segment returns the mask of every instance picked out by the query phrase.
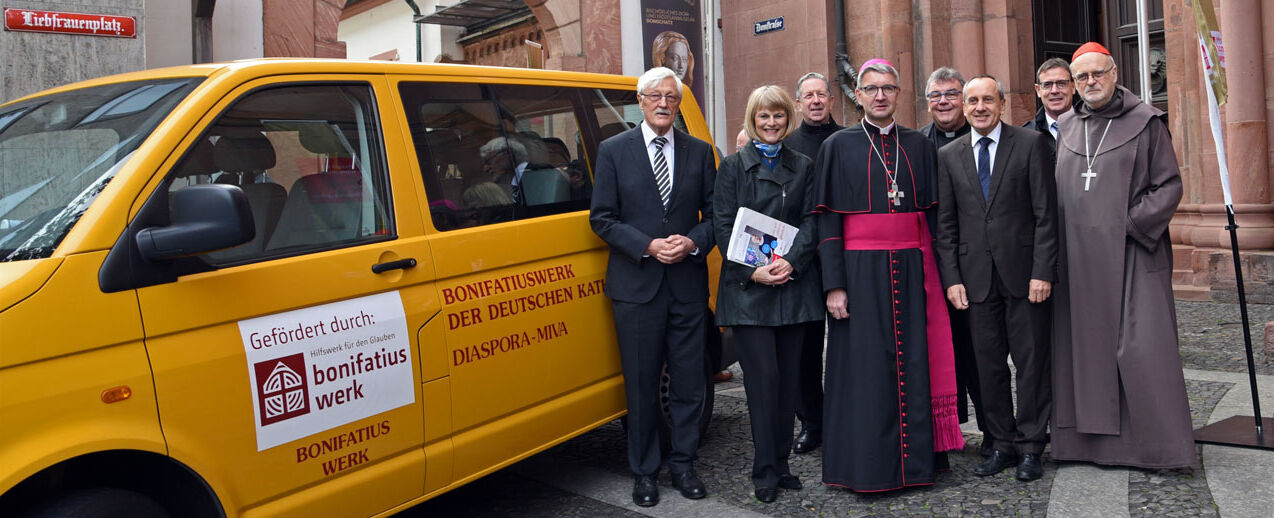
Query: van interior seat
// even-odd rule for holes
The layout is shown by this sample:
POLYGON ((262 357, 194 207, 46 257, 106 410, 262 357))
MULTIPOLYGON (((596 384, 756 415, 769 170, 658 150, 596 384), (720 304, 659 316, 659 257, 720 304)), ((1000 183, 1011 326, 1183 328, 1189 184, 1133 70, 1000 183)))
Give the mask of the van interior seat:
POLYGON ((226 260, 241 256, 253 255, 262 251, 281 215, 288 194, 282 185, 271 182, 258 183, 258 180, 265 178, 263 174, 276 166, 276 155, 272 143, 262 134, 249 135, 221 136, 212 147, 212 157, 217 169, 224 173, 217 178, 215 183, 227 183, 239 186, 244 192, 249 202, 255 229, 255 236, 252 241, 231 249, 209 254, 214 259, 226 260))
POLYGON ((362 174, 358 171, 347 170, 317 173, 304 176, 296 180, 289 191, 283 212, 266 248, 268 250, 345 241, 358 238, 362 221, 364 190, 362 174))

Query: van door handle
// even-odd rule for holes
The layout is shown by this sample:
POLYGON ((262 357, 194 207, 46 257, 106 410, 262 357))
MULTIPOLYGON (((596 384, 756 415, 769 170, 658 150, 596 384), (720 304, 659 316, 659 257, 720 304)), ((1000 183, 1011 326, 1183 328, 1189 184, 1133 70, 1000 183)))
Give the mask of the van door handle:
POLYGON ((417 261, 413 258, 407 258, 398 260, 375 264, 371 268, 373 273, 378 274, 397 269, 404 269, 411 268, 417 265, 417 261))

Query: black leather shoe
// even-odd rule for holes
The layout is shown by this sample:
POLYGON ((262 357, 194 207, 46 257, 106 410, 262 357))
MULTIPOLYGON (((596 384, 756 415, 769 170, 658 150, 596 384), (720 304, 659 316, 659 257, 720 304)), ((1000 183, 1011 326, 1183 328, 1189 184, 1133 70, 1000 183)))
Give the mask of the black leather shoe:
POLYGON ((988 476, 996 474, 1009 467, 1014 466, 1017 462, 1017 456, 1013 454, 998 450, 994 450, 990 457, 977 466, 973 468, 972 472, 976 475, 981 476, 988 476))
POLYGON ((793 445, 793 453, 802 454, 810 452, 818 448, 821 444, 821 432, 812 431, 803 427, 801 432, 797 437, 793 445))
POLYGON ((1015 476, 1018 480, 1026 482, 1038 479, 1042 477, 1043 471, 1040 454, 1030 453, 1022 455, 1021 459, 1017 466, 1015 476))
POLYGON ((780 476, 778 483, 778 487, 790 490, 800 490, 804 488, 798 477, 789 474, 780 476))
POLYGON ((980 449, 980 455, 985 458, 991 457, 993 452, 995 451, 994 446, 994 438, 984 434, 980 449))
POLYGON ((658 489, 655 477, 651 476, 636 476, 632 496, 635 504, 642 507, 650 507, 656 505, 659 501, 659 496, 658 489))
POLYGON ((754 492, 756 499, 763 503, 771 503, 775 501, 777 497, 777 488, 756 488, 754 492))
POLYGON ((705 486, 696 474, 692 470, 682 473, 674 473, 672 476, 673 487, 677 489, 684 498, 691 499, 702 499, 707 495, 705 486))

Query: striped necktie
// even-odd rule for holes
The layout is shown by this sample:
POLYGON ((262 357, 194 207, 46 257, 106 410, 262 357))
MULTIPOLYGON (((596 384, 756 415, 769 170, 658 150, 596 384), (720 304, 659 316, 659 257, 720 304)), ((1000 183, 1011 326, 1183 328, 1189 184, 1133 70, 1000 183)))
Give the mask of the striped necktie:
POLYGON ((655 145, 654 174, 657 185, 664 208, 668 209, 670 198, 670 179, 667 161, 663 152, 663 148, 668 139, 662 136, 658 136, 652 140, 655 145))

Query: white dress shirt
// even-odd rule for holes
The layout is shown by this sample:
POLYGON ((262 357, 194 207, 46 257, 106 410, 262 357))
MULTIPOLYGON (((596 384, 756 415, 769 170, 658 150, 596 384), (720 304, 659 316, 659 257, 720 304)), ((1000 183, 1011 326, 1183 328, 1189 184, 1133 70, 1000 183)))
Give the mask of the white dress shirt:
POLYGON ((655 151, 656 147, 653 141, 657 136, 664 136, 667 140, 663 147, 662 152, 668 167, 669 183, 669 189, 672 190, 673 182, 675 177, 674 172, 673 148, 675 131, 670 127, 665 134, 659 135, 643 120, 640 125, 643 136, 643 141, 646 145, 648 157, 653 171, 655 166, 655 151))
POLYGON ((996 125, 988 135, 982 135, 975 129, 968 134, 972 140, 975 170, 977 170, 979 156, 981 151, 979 141, 984 137, 990 138, 992 142, 988 145, 989 159, 989 164, 988 171, 994 171, 994 164, 998 147, 998 143, 1001 137, 1002 123, 998 121, 996 125))

